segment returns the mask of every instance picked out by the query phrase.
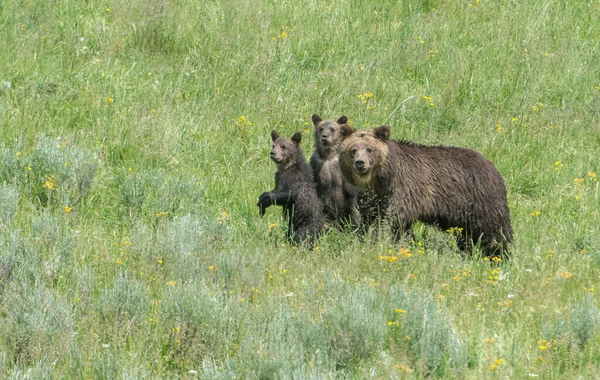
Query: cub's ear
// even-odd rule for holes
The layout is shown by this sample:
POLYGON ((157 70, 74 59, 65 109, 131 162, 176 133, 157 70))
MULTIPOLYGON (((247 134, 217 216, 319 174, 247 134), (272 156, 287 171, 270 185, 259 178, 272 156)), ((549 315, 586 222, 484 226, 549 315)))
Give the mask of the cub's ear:
POLYGON ((385 125, 382 125, 377 128, 373 130, 375 137, 385 142, 389 140, 390 134, 390 130, 389 126, 385 125))
POLYGON ((291 138, 291 139, 296 145, 300 145, 300 143, 302 139, 302 134, 300 132, 296 132, 291 138))
POLYGON ((271 137, 273 142, 274 142, 281 136, 276 132, 278 131, 272 130, 271 133, 271 137))
POLYGON ((315 114, 313 114, 312 117, 313 124, 316 126, 317 124, 323 120, 319 115, 315 114))
POLYGON ((342 124, 340 131, 340 134, 345 138, 350 136, 357 131, 353 128, 346 124, 342 124))
POLYGON ((345 116, 341 116, 337 121, 338 124, 340 125, 347 124, 348 120, 348 118, 344 115, 345 116))

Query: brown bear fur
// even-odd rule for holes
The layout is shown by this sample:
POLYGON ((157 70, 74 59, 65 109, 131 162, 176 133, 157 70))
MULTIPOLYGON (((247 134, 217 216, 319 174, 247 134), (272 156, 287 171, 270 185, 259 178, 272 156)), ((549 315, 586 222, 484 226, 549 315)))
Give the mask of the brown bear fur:
POLYGON ((287 236, 297 243, 308 241, 312 242, 318 235, 323 225, 322 210, 322 203, 317 194, 311 170, 304 157, 300 145, 302 136, 299 132, 295 133, 291 139, 282 137, 274 130, 270 133, 274 144, 270 156, 277 166, 275 177, 275 189, 261 194, 258 203, 260 214, 264 215, 266 209, 272 205, 282 206, 284 217, 288 220, 287 236))
POLYGON ((490 256, 508 254, 508 246, 512 241, 512 231, 505 185, 500 174, 492 163, 480 154, 469 149, 439 146, 426 146, 404 141, 389 140, 390 128, 384 125, 370 131, 358 131, 346 125, 341 130, 344 139, 340 153, 340 167, 345 177, 362 191, 358 200, 363 227, 375 226, 379 217, 386 221, 396 238, 407 232, 415 221, 436 225, 443 229, 454 227, 463 228, 458 240, 462 249, 467 249, 472 241, 480 242, 485 255, 490 256))
POLYGON ((358 189, 347 181, 341 172, 339 164, 339 153, 343 137, 340 133, 341 126, 347 124, 347 116, 341 116, 337 121, 331 120, 323 120, 319 115, 313 114, 312 119, 315 128, 314 132, 315 150, 309 162, 314 174, 317 188, 317 194, 323 203, 323 211, 325 220, 329 222, 356 226, 358 219, 358 215, 356 202, 358 193, 358 189))

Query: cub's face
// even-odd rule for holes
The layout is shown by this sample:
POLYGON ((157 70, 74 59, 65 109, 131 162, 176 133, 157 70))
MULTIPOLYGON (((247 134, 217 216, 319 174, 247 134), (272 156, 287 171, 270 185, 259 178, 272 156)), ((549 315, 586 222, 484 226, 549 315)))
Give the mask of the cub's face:
POLYGON ((363 190, 373 184, 376 175, 385 163, 389 150, 387 144, 389 137, 389 127, 384 125, 373 130, 365 131, 357 131, 350 127, 346 126, 342 127, 341 133, 344 138, 340 153, 340 166, 344 175, 349 181, 363 190))
POLYGON ((270 158, 278 165, 287 166, 292 163, 293 163, 297 155, 302 136, 300 132, 297 132, 290 138, 281 137, 274 129, 271 133, 273 144, 270 154, 270 158))
POLYGON ((348 120, 346 116, 340 117, 337 121, 331 120, 322 120, 321 116, 314 114, 316 115, 312 115, 312 120, 315 127, 315 145, 319 146, 327 147, 337 145, 341 139, 340 130, 342 125, 346 124, 348 120))

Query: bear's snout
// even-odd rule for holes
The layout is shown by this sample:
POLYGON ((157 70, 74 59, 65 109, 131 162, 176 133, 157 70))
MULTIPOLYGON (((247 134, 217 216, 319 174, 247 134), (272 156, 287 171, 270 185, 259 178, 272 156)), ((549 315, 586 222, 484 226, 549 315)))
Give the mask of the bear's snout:
POLYGON ((360 174, 361 174, 365 173, 368 169, 364 160, 360 159, 356 159, 354 162, 354 167, 356 172, 360 174))

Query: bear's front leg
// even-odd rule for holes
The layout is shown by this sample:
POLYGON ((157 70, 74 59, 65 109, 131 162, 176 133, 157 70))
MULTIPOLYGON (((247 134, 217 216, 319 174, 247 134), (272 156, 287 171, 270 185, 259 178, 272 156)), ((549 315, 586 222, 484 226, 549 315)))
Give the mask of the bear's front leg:
POLYGON ((272 205, 271 194, 272 193, 268 191, 263 193, 259 196, 259 199, 257 205, 259 208, 259 212, 261 217, 264 216, 266 209, 272 205))
POLYGON ((291 200, 291 190, 287 190, 285 191, 271 191, 263 193, 259 198, 258 205, 261 216, 263 216, 265 212, 266 208, 270 207, 271 205, 284 206, 288 205, 291 200))

